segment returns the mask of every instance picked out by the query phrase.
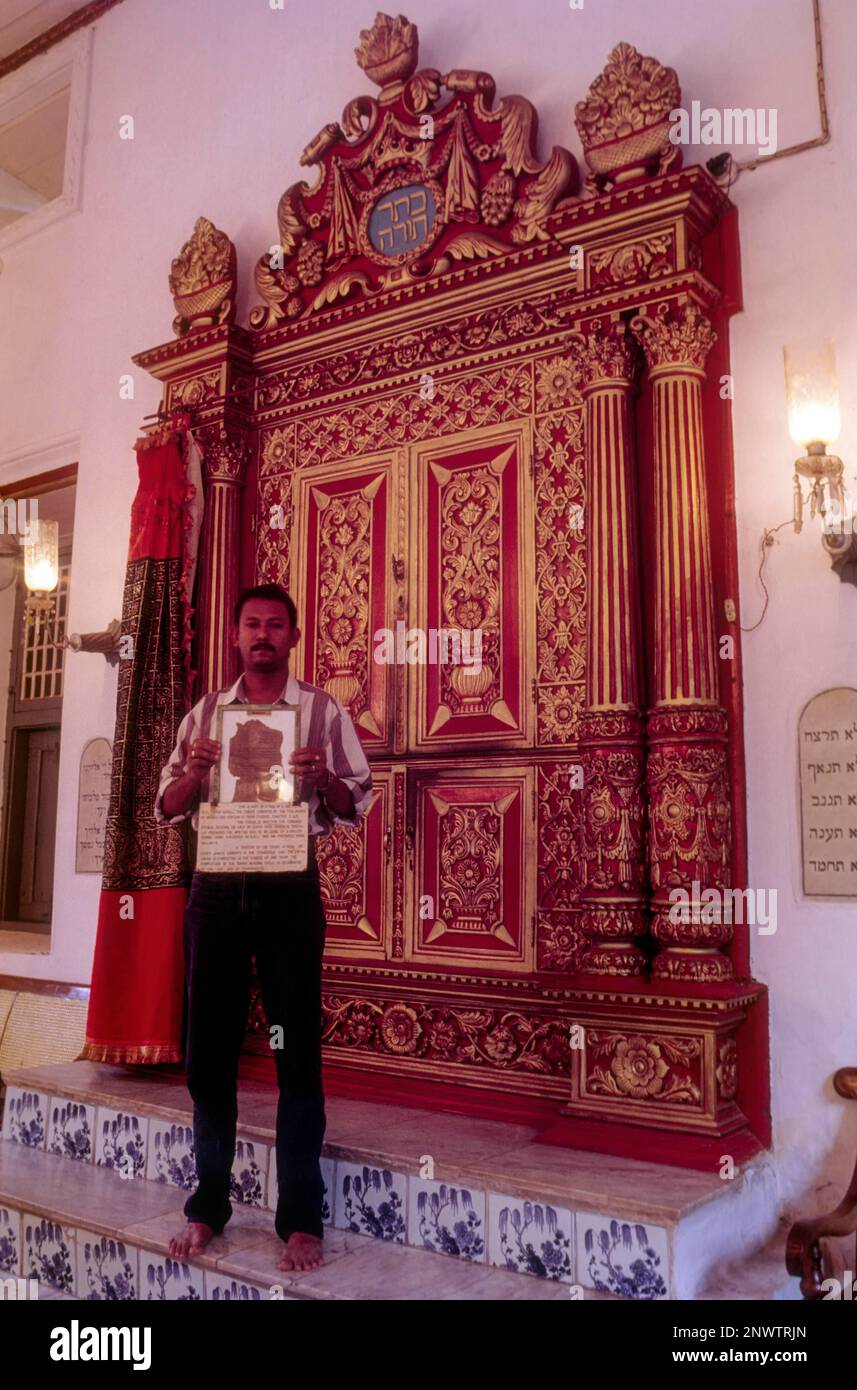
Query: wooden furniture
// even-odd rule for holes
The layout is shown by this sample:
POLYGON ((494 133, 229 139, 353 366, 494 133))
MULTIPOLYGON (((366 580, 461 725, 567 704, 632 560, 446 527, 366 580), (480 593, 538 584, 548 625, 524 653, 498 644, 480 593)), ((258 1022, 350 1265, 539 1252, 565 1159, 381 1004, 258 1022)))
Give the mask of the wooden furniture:
MULTIPOLYGON (((667 115, 681 101, 676 73, 620 43, 576 113, 589 173, 581 196, 575 158, 560 146, 538 157, 536 112, 523 96, 502 97, 484 71, 419 69, 415 26, 379 15, 357 56, 379 93, 357 97, 302 153, 314 181, 291 186, 278 203, 278 241, 255 266, 261 302, 245 329, 234 324, 235 248, 203 218, 172 267, 178 338, 133 359, 164 383, 167 408, 192 408, 205 455, 207 497, 197 615, 201 690, 233 679, 228 616, 240 582, 278 580, 296 596, 303 635, 294 668, 351 709, 373 767, 375 798, 364 826, 340 831, 319 850, 328 924, 325 984, 326 1073, 330 1089, 543 1123, 545 1140, 706 1167, 753 1153, 768 1142, 765 990, 749 979, 746 929, 699 913, 700 893, 746 882, 739 637, 729 413, 728 317, 740 306, 735 212, 705 169, 683 169, 667 115), (481 668, 412 662, 407 653, 440 629, 481 633, 481 668)), ((256 999, 244 1070, 271 1074, 264 1021, 256 999)))

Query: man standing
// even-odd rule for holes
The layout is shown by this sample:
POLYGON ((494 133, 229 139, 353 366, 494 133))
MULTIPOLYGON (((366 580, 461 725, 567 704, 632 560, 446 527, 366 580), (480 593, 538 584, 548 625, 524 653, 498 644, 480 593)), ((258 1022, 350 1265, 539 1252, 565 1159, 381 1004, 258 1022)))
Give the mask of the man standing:
POLYGON ((291 755, 290 768, 296 777, 296 799, 308 800, 310 842, 307 870, 299 873, 194 873, 186 909, 184 932, 188 1012, 186 1062, 188 1088, 194 1103, 194 1138, 198 1186, 183 1208, 188 1224, 171 1242, 170 1256, 182 1259, 202 1250, 230 1219, 229 1188, 237 1121, 237 1066, 247 1018, 251 958, 254 954, 268 1026, 282 1025, 284 1046, 275 1050, 279 1095, 276 1135, 278 1196, 274 1228, 287 1245, 279 1269, 311 1269, 322 1263, 322 1182, 319 1160, 325 1127, 321 1066, 321 967, 325 926, 315 854, 315 836, 328 834, 338 820, 354 825, 371 801, 371 775, 351 717, 331 695, 289 674, 289 654, 300 638, 294 601, 279 585, 267 584, 243 591, 235 607, 233 641, 239 652, 244 672, 231 688, 206 694, 182 721, 170 761, 163 770, 154 814, 161 824, 183 820, 208 798, 209 772, 220 756, 220 746, 212 737, 216 707, 235 703, 300 705, 301 746, 291 755))

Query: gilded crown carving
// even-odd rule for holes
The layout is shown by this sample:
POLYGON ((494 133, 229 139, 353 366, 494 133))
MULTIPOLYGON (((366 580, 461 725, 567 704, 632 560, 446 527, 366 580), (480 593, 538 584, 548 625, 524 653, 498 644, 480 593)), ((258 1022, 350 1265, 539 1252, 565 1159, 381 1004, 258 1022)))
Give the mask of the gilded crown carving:
POLYGON ((669 113, 680 104, 681 92, 677 74, 654 59, 640 54, 632 45, 622 42, 614 48, 604 69, 592 84, 586 98, 575 106, 575 121, 590 172, 587 184, 599 192, 611 185, 653 173, 662 174, 681 165, 681 149, 670 141, 669 113))
POLYGON ((183 336, 194 328, 233 321, 235 312, 236 254, 235 247, 227 235, 218 229, 205 217, 198 217, 192 235, 172 262, 169 278, 169 286, 177 313, 172 327, 177 336, 183 336))
POLYGON ((704 372, 706 358, 717 338, 709 320, 695 304, 687 302, 675 309, 665 302, 658 306, 653 317, 641 315, 631 320, 631 328, 638 338, 644 351, 650 370, 680 368, 704 372))
POLYGON ((258 260, 254 280, 263 302, 250 313, 250 326, 259 329, 315 314, 334 303, 446 273, 460 263, 499 256, 522 245, 548 239, 547 219, 578 187, 578 167, 570 152, 556 145, 545 163, 535 153, 537 115, 531 103, 521 96, 506 96, 494 108, 495 84, 488 72, 418 70, 418 30, 402 15, 393 18, 380 12, 355 51, 360 68, 381 89, 377 96, 361 95, 347 104, 340 123, 329 122, 304 150, 300 163, 316 170, 315 183, 297 182, 282 195, 278 208, 279 245, 258 260))

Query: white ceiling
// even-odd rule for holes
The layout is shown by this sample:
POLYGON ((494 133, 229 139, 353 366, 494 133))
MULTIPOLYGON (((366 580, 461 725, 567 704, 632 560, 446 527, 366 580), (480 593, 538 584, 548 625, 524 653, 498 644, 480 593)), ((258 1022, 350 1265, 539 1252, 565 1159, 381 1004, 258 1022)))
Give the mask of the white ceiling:
POLYGON ((37 37, 82 7, 84 0, 0 0, 0 58, 5 57, 37 37))

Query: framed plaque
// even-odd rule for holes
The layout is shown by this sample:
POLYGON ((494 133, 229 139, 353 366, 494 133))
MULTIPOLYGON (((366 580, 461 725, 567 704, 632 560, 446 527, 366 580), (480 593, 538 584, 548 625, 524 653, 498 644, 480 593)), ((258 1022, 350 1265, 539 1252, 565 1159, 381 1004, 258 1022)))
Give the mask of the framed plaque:
POLYGON ((107 812, 109 807, 112 761, 112 744, 108 739, 101 737, 88 740, 81 755, 79 773, 75 873, 102 873, 107 812))
POLYGON ((196 868, 198 872, 292 872, 306 869, 308 860, 308 805, 295 802, 295 782, 287 764, 300 742, 300 707, 244 705, 218 707, 215 737, 221 745, 221 757, 212 770, 210 802, 200 805, 196 868))
POLYGON ((299 744, 300 708, 296 705, 261 706, 263 705, 218 706, 215 738, 221 745, 221 761, 212 769, 211 788, 211 804, 229 803, 254 804, 294 803, 294 778, 288 768, 289 759, 299 744))

